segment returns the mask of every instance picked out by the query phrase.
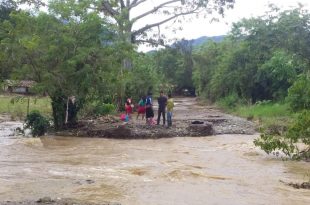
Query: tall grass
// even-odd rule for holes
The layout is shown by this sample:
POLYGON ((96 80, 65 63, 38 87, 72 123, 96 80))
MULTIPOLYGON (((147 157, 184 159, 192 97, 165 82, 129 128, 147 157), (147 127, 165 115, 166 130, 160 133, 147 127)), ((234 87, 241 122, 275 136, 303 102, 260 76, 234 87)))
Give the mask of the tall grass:
POLYGON ((50 98, 46 97, 20 96, 15 96, 7 95, 9 96, 4 95, 6 96, 0 96, 0 114, 7 114, 11 116, 12 120, 19 119, 23 119, 27 116, 28 99, 29 97, 29 113, 33 110, 37 110, 41 113, 46 116, 51 116, 52 111, 51 109, 51 105, 50 98))
POLYGON ((247 106, 238 106, 235 110, 234 112, 239 115, 243 117, 249 117, 260 118, 265 117, 269 118, 276 117, 282 117, 289 116, 292 114, 289 108, 289 105, 287 104, 269 103, 267 104, 258 104, 247 106))
POLYGON ((288 124, 289 124, 296 118, 296 114, 293 113, 287 103, 274 103, 270 101, 260 101, 253 105, 239 98, 233 94, 223 98, 216 102, 217 106, 218 106, 226 111, 235 115, 243 117, 253 121, 257 122, 261 128, 280 127, 286 128, 288 124))
POLYGON ((296 116, 290 109, 288 104, 273 103, 269 102, 266 103, 262 102, 263 103, 258 103, 254 105, 240 105, 234 108, 233 112, 232 113, 245 118, 258 122, 261 127, 266 128, 267 128, 273 125, 281 126, 286 127, 296 116))

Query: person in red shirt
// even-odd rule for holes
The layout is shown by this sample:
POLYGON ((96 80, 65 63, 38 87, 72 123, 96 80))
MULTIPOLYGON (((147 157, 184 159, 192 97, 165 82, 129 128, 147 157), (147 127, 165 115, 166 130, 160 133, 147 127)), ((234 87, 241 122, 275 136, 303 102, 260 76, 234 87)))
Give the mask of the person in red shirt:
POLYGON ((145 96, 141 97, 141 98, 138 104, 138 111, 137 120, 139 116, 140 114, 142 115, 142 119, 143 121, 145 116, 146 110, 146 97, 145 96))
POLYGON ((132 113, 133 107, 132 103, 131 98, 128 98, 125 104, 125 109, 126 115, 128 115, 130 117, 132 113))

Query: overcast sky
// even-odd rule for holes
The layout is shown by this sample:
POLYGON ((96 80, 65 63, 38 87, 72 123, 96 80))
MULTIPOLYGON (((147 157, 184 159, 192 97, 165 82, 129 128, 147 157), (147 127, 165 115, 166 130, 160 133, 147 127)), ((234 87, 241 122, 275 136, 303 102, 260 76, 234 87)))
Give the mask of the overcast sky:
MULTIPOLYGON (((305 8, 310 9, 310 0, 236 0, 235 4, 234 9, 227 11, 224 18, 220 19, 220 22, 214 22, 212 23, 207 19, 202 18, 198 19, 194 19, 190 22, 186 22, 182 25, 184 29, 175 33, 168 30, 166 31, 163 30, 160 32, 165 33, 168 39, 175 39, 173 38, 181 39, 183 38, 188 39, 192 39, 197 38, 203 36, 212 36, 223 35, 229 32, 233 22, 236 22, 243 18, 256 17, 264 14, 268 10, 268 4, 272 3, 283 9, 297 8, 298 3, 302 3, 305 7, 305 8)), ((151 50, 152 48, 144 46, 140 46, 139 49, 141 51, 151 50)), ((156 3, 156 0, 151 1, 156 3)))
POLYGON ((203 19, 197 20, 191 23, 186 24, 183 31, 179 33, 180 37, 189 38, 195 38, 203 35, 212 36, 217 35, 221 35, 226 33, 230 30, 232 22, 236 22, 244 17, 249 18, 247 17, 259 16, 264 14, 264 12, 268 10, 268 4, 272 3, 284 9, 292 8, 297 7, 298 3, 299 2, 303 4, 309 8, 309 0, 236 0, 236 3, 234 9, 228 11, 223 19, 219 19, 222 21, 217 23, 215 22, 211 24, 207 21, 203 19))
MULTIPOLYGON (((166 24, 162 27, 160 32, 166 36, 168 40, 174 41, 174 39, 194 39, 203 36, 212 36, 223 35, 227 34, 230 30, 233 22, 236 22, 243 18, 256 17, 262 15, 269 10, 268 6, 270 3, 274 4, 283 9, 297 8, 299 2, 302 4, 310 11, 310 0, 235 0, 234 8, 225 12, 225 18, 220 18, 220 22, 214 22, 210 23, 211 15, 209 19, 201 18, 197 19, 196 17, 189 22, 182 22, 182 30, 177 30, 176 32, 172 32, 172 28, 177 27, 170 22, 166 24), (168 27, 170 29, 165 30, 164 27, 168 27)), ((133 17, 151 9, 162 1, 165 0, 149 0, 144 3, 138 6, 136 10, 132 10, 133 13, 132 16, 133 17)), ((160 19, 160 16, 148 16, 148 18, 144 18, 136 24, 134 24, 134 29, 140 28, 144 25, 156 22, 160 19)), ((154 49, 146 46, 139 46, 139 51, 145 51, 149 50, 154 49)))

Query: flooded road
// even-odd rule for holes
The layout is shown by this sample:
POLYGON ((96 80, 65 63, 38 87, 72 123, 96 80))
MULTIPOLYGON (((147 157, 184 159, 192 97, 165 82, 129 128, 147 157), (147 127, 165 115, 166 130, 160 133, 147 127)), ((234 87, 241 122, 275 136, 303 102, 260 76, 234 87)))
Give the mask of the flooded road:
POLYGON ((73 198, 85 201, 98 203, 109 202, 118 202, 125 205, 168 205, 176 204, 180 205, 231 204, 281 204, 285 205, 296 204, 310 204, 310 191, 290 187, 281 182, 302 182, 310 179, 310 163, 285 161, 268 156, 253 146, 252 142, 256 135, 218 135, 212 137, 135 140, 118 140, 110 139, 55 137, 31 138, 20 138, 2 137, 0 141, 0 201, 12 200, 17 201, 29 199, 35 200, 41 197, 48 196, 54 198, 73 198))

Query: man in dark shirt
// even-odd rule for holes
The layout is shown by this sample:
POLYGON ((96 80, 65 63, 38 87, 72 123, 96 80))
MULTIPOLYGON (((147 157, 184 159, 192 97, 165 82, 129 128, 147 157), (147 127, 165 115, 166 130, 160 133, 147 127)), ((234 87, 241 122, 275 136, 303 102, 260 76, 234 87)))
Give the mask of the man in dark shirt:
POLYGON ((165 125, 165 119, 166 121, 165 114, 167 102, 167 98, 163 95, 163 91, 160 92, 160 97, 158 99, 158 112, 157 125, 161 124, 160 123, 160 118, 162 114, 163 116, 163 125, 165 125))

